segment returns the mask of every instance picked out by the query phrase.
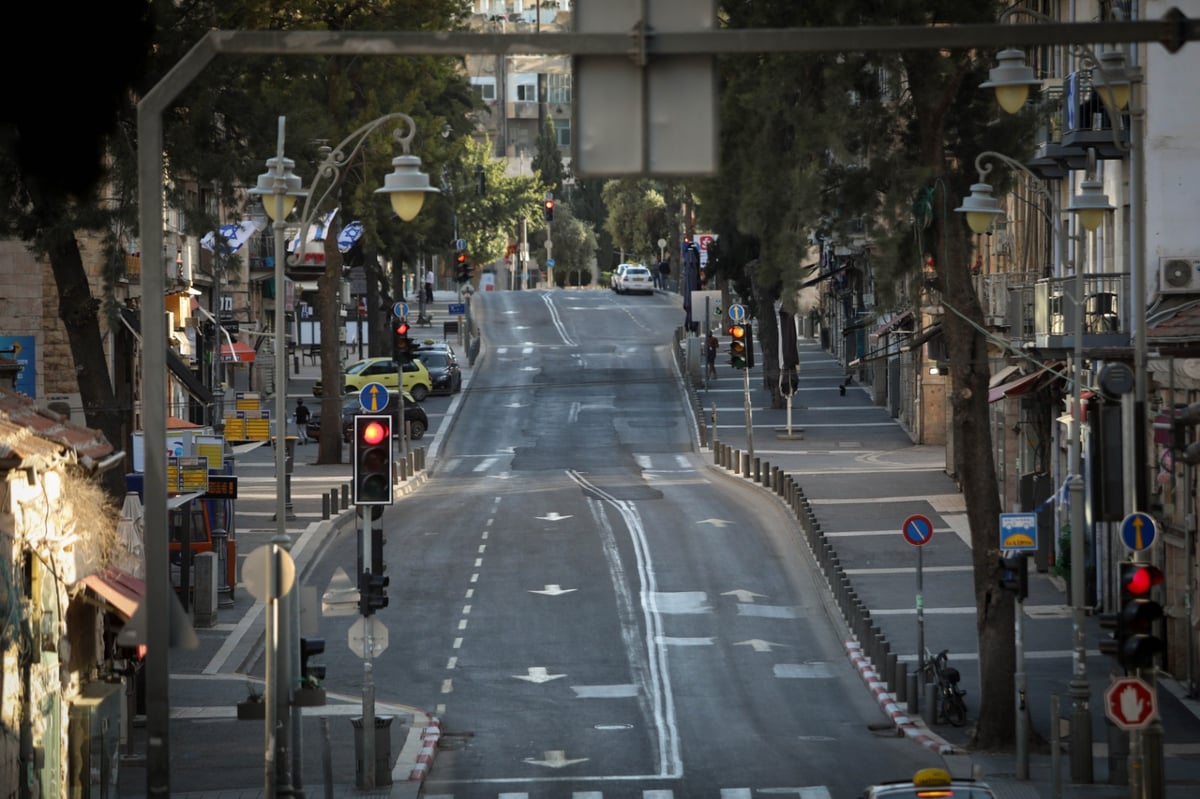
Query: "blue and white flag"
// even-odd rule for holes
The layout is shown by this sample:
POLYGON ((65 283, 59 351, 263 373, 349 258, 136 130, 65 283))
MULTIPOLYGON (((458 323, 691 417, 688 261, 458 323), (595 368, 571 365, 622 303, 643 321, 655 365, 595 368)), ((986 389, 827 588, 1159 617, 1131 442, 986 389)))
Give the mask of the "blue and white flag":
POLYGON ((347 224, 338 235, 338 246, 339 252, 344 253, 348 252, 362 236, 364 231, 362 223, 356 220, 347 224))
MULTIPOLYGON (((229 254, 235 253, 240 249, 257 233, 262 229, 256 220, 247 220, 237 224, 230 224, 222 225, 219 230, 226 243, 229 254)), ((216 242, 216 233, 211 231, 201 239, 200 243, 203 248, 211 252, 215 250, 216 242)))
MULTIPOLYGON (((324 242, 326 234, 340 208, 334 208, 308 227, 305 237, 307 242, 324 242)), ((301 230, 297 230, 295 235, 286 242, 286 252, 293 253, 300 249, 301 230)))

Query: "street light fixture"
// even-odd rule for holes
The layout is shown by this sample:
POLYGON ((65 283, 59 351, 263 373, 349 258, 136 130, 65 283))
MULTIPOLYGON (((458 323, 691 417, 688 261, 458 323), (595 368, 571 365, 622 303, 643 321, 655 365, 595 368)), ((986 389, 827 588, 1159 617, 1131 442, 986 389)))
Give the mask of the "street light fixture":
MULTIPOLYGON (((1082 264, 1076 264, 1071 292, 1074 309, 1074 334, 1072 407, 1073 423, 1070 438, 1070 475, 1068 481, 1071 534, 1070 562, 1073 616, 1074 664, 1070 688, 1073 704, 1071 727, 1072 777, 1078 783, 1091 783, 1092 776, 1091 718, 1085 656, 1084 560, 1086 555, 1083 531, 1085 523, 1080 424, 1082 419, 1083 314, 1085 291, 1082 264)), ((985 178, 992 168, 985 160, 996 160, 1029 176, 1034 190, 1049 202, 1055 245, 1055 275, 1063 276, 1066 260, 1066 236, 1062 228, 1062 213, 1058 201, 1040 178, 1021 162, 999 153, 987 150, 976 157, 975 164, 980 181, 972 185, 970 194, 956 211, 965 214, 969 225, 974 232, 983 233, 1002 212, 985 178)), ((1072 198, 1068 211, 1077 214, 1082 225, 1090 232, 1094 231, 1112 208, 1098 181, 1085 180, 1081 186, 1081 194, 1072 198)), ((1023 667, 1018 663, 1018 690, 1024 691, 1023 667)), ((1025 752, 1023 737, 1018 743, 1018 752, 1025 752)), ((1023 761, 1017 767, 1027 773, 1027 763, 1023 761)))
POLYGON ((989 80, 981 85, 981 88, 993 88, 998 101, 1004 110, 1011 114, 1017 113, 1026 103, 1032 86, 1041 86, 1041 81, 1036 78, 1034 70, 1025 63, 1025 53, 1018 49, 1004 49, 997 54, 998 65, 989 71, 989 80))
MULTIPOLYGON (((294 162, 283 155, 285 117, 279 117, 276 157, 267 160, 267 172, 259 176, 256 186, 247 193, 262 196, 264 208, 274 224, 275 248, 275 345, 276 491, 276 532, 271 544, 286 550, 291 542, 286 533, 287 492, 285 450, 287 381, 284 285, 285 238, 283 222, 293 209, 299 197, 304 196, 297 251, 287 260, 294 265, 302 258, 307 232, 322 205, 341 181, 343 165, 353 160, 371 133, 393 119, 406 123, 406 128, 393 131, 393 137, 402 144, 403 154, 393 159, 394 171, 386 177, 384 186, 374 192, 388 194, 397 217, 409 222, 420 212, 426 193, 439 191, 430 186, 428 175, 420 171, 420 158, 409 154, 409 146, 416 133, 416 123, 408 114, 390 113, 360 127, 324 156, 308 193, 301 189, 301 179, 292 173, 294 162), (315 187, 322 177, 328 178, 328 185, 314 203, 315 187)), ((268 796, 276 789, 290 791, 293 778, 298 783, 302 766, 300 716, 290 714, 292 677, 300 674, 298 591, 292 591, 288 601, 267 617, 267 663, 266 732, 268 749, 274 742, 276 771, 265 776, 268 796), (291 749, 291 764, 285 754, 291 749)), ((371 713, 373 717, 373 690, 371 686, 371 713)), ((373 719, 365 720, 373 729, 373 719)), ((373 736, 366 737, 373 746, 373 736)))

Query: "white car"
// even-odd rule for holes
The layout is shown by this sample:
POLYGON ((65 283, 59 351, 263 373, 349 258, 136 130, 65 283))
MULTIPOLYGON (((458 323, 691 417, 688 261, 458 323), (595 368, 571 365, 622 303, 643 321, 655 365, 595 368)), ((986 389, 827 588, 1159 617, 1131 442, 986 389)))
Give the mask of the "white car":
POLYGON ((617 280, 616 291, 620 294, 639 292, 650 294, 654 293, 654 280, 648 268, 640 265, 632 265, 622 271, 617 280))
POLYGON ((636 264, 625 263, 621 263, 614 269, 610 275, 610 289, 614 291, 619 291, 619 281, 625 270, 635 265, 636 264))

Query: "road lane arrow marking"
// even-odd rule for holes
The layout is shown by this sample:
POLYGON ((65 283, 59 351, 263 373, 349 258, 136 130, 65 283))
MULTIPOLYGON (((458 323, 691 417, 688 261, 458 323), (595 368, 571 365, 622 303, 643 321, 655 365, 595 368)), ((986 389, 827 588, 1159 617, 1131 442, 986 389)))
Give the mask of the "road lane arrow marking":
POLYGON ((760 594, 744 589, 738 589, 724 592, 720 595, 725 596, 735 596, 740 603, 753 603, 756 598, 765 598, 765 595, 760 594))
POLYGON ((749 639, 749 640, 738 642, 733 645, 738 646, 749 646, 753 648, 755 652, 771 652, 773 647, 783 646, 777 643, 767 641, 760 639, 749 639))
POLYGON ((546 668, 542 667, 529 667, 527 675, 512 675, 514 678, 524 680, 536 684, 541 684, 567 676, 564 674, 549 674, 546 668))
POLYGON ((586 762, 589 758, 579 758, 567 759, 563 750, 550 750, 544 752, 542 761, 534 758, 525 758, 524 762, 535 765, 539 765, 554 768, 561 768, 571 765, 586 762))
POLYGON ((712 518, 702 520, 697 524, 705 524, 721 528, 727 527, 733 523, 727 520, 712 518))
POLYGON ((559 596, 576 591, 577 589, 572 588, 566 589, 561 588, 558 584, 548 584, 542 589, 530 589, 528 592, 550 596, 559 596))
POLYGON ((559 521, 568 519, 573 517, 570 515, 563 516, 556 512, 549 512, 546 516, 536 517, 540 520, 549 521, 559 521))

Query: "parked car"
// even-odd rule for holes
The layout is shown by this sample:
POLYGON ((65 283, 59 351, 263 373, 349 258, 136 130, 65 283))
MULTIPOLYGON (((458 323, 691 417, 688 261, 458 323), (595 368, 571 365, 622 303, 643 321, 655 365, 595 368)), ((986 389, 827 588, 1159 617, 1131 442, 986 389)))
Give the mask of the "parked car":
POLYGON ((616 290, 618 294, 640 292, 650 294, 654 293, 654 279, 647 267, 639 265, 632 265, 623 270, 617 279, 616 290))
POLYGON ((420 347, 414 353, 414 357, 418 359, 427 367, 432 383, 432 393, 454 394, 462 390, 462 372, 452 351, 448 348, 420 347))
MULTIPOLYGON (((387 357, 376 357, 361 360, 350 364, 345 371, 343 393, 357 392, 369 383, 374 382, 380 383, 390 390, 398 389, 398 375, 396 362, 387 357)), ((417 402, 423 402, 432 389, 432 381, 426 368, 419 360, 415 359, 404 365, 404 390, 411 394, 417 402)), ((318 397, 323 396, 322 380, 317 380, 313 386, 313 394, 318 397)))
MULTIPOLYGON (((429 426, 428 417, 424 409, 409 393, 405 392, 404 416, 409 428, 409 440, 421 440, 429 426)), ((353 432, 353 417, 364 412, 361 408, 359 394, 355 392, 344 395, 341 402, 341 417, 343 440, 349 442, 353 432)), ((399 399, 396 392, 389 391, 388 403, 381 412, 392 416, 394 429, 398 435, 399 429, 397 424, 399 399)), ((319 411, 313 413, 307 426, 309 437, 315 439, 319 437, 321 425, 319 411)))

